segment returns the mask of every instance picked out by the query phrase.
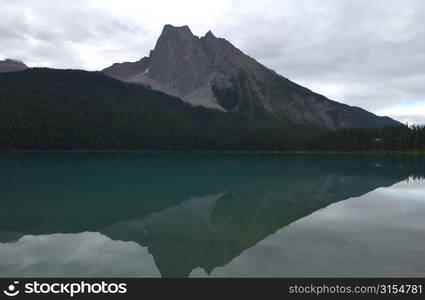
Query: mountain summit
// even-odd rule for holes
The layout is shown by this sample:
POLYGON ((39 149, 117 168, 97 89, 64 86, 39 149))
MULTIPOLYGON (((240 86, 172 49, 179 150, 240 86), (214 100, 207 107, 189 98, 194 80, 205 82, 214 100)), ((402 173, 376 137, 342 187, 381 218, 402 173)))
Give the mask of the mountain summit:
POLYGON ((10 59, 6 59, 2 61, 0 59, 0 73, 12 72, 16 71, 20 71, 28 69, 28 67, 22 62, 18 60, 10 59))
POLYGON ((292 124, 325 129, 335 129, 349 127, 364 127, 392 125, 401 125, 388 117, 379 117, 365 110, 336 102, 329 99, 297 84, 278 74, 264 66, 238 49, 225 39, 218 38, 210 31, 204 36, 199 38, 193 34, 188 26, 176 27, 169 25, 165 25, 155 47, 148 56, 136 62, 130 62, 115 64, 103 70, 104 73, 119 80, 141 84, 180 98, 189 103, 231 112, 239 112, 263 119, 274 119, 288 125, 292 124))

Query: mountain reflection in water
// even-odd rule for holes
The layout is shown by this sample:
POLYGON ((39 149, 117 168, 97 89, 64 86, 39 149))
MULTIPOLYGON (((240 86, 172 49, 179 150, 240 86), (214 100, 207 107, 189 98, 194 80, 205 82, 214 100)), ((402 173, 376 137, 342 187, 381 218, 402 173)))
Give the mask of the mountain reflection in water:
POLYGON ((0 201, 0 276, 71 276, 75 277, 106 276, 157 276, 172 277, 205 276, 425 276, 425 191, 424 187, 425 160, 418 156, 304 155, 252 155, 244 154, 222 155, 74 154, 1 154, 0 159, 0 174, 2 194, 0 201))

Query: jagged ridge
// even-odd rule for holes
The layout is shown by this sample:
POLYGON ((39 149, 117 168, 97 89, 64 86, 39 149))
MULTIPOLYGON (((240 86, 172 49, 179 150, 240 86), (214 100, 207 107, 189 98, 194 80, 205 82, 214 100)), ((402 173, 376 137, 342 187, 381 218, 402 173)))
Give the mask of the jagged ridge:
POLYGON ((124 81, 142 84, 180 98, 192 104, 229 111, 245 113, 258 118, 282 121, 286 124, 295 124, 317 128, 332 129, 351 127, 364 127, 392 125, 401 125, 388 117, 379 117, 360 108, 350 106, 333 101, 295 83, 267 68, 242 52, 225 39, 215 37, 211 31, 201 38, 194 36, 188 26, 176 27, 166 24, 155 46, 148 56, 143 58, 138 62, 117 64, 103 70, 105 74, 124 81))

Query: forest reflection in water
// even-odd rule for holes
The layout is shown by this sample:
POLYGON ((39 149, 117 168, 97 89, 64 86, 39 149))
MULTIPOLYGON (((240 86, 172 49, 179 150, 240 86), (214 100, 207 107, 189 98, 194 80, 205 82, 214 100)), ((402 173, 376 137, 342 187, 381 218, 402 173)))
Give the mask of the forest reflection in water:
POLYGON ((419 156, 325 155, 162 155, 118 154, 103 155, 51 154, 0 155, 0 176, 3 194, 0 200, 0 276, 68 276, 79 277, 102 276, 165 276, 170 277, 209 276, 423 276, 425 272, 425 218, 424 159, 419 156))

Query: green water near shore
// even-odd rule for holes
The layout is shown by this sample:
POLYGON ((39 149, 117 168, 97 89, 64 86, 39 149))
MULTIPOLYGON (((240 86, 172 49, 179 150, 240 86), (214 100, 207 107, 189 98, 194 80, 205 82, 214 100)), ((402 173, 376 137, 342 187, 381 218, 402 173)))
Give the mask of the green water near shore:
POLYGON ((161 153, 4 153, 0 154, 0 276, 7 277, 34 276, 71 276, 79 277, 102 276, 162 276, 167 277, 212 276, 425 276, 425 228, 425 158, 420 155, 383 155, 287 153, 161 153))

